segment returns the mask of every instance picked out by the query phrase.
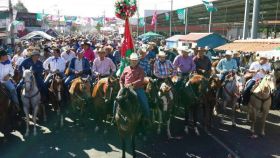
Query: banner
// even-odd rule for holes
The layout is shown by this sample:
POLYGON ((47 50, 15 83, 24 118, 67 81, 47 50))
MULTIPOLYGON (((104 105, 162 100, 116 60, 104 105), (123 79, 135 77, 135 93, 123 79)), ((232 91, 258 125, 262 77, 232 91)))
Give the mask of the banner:
POLYGON ((183 21, 184 25, 185 23, 185 11, 187 10, 183 9, 180 9, 176 11, 178 16, 178 19, 182 21, 183 21))
POLYGON ((203 0, 203 2, 208 12, 213 12, 217 11, 217 10, 216 6, 215 8, 212 2, 208 2, 207 0, 203 0))
POLYGON ((165 20, 168 21, 170 20, 170 16, 169 13, 165 13, 165 20))
POLYGON ((144 27, 145 25, 145 19, 143 18, 139 18, 139 25, 140 27, 144 27))

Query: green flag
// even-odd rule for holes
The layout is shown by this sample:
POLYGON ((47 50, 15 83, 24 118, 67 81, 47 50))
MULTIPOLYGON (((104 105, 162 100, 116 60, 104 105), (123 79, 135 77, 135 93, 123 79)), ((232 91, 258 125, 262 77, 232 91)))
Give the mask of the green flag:
POLYGON ((203 2, 208 12, 213 12, 217 11, 217 10, 216 6, 215 8, 212 2, 208 2, 208 0, 203 0, 203 2))
POLYGON ((36 13, 36 20, 38 21, 42 21, 43 19, 43 14, 41 13, 36 13))
POLYGON ((175 12, 177 12, 178 18, 179 20, 183 21, 184 25, 185 23, 185 11, 187 10, 183 9, 179 9, 175 12))
POLYGON ((165 13, 165 20, 168 21, 170 20, 170 16, 169 13, 165 13))

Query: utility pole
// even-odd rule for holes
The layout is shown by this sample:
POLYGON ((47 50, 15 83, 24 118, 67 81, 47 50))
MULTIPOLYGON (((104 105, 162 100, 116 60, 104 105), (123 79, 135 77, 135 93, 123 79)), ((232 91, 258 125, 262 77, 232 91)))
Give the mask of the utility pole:
POLYGON ((9 0, 9 12, 10 26, 10 36, 12 49, 14 50, 14 45, 15 41, 14 36, 14 30, 13 19, 14 21, 13 16, 13 9, 11 0, 9 0))
POLYGON ((209 33, 211 33, 211 29, 212 21, 212 11, 210 11, 209 24, 209 33))
POLYGON ((138 0, 136 1, 137 7, 137 38, 139 35, 139 16, 140 18, 139 11, 139 1, 138 0))
POLYGON ((172 18, 173 4, 173 0, 171 0, 171 4, 170 17, 170 38, 172 35, 172 18))
POLYGON ((157 5, 155 3, 155 12, 156 16, 155 25, 154 31, 156 34, 157 30, 157 5))
POLYGON ((256 39, 258 34, 259 17, 260 1, 261 0, 254 0, 253 14, 252 23, 251 37, 252 39, 256 39))
POLYGON ((188 10, 190 9, 186 8, 185 9, 185 36, 187 34, 188 28, 188 10))
POLYGON ((245 0, 245 10, 244 17, 243 32, 243 37, 241 38, 246 39, 247 38, 248 32, 248 26, 249 12, 249 0, 245 0))

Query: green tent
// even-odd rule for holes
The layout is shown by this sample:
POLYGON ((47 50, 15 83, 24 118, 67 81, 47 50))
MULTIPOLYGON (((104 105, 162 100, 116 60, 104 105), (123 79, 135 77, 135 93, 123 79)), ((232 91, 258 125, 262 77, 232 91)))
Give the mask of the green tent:
POLYGON ((164 37, 162 35, 152 32, 148 32, 144 34, 143 34, 137 37, 141 39, 151 37, 164 37))

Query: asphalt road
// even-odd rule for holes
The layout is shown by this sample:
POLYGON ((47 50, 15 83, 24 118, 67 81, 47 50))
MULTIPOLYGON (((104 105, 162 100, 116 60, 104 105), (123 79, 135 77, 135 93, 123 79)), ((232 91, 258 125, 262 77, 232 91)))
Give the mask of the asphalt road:
MULTIPOLYGON (((228 120, 222 125, 216 120, 215 127, 206 133, 200 128, 201 136, 196 136, 191 128, 189 135, 186 135, 183 131, 183 121, 179 119, 174 119, 171 126, 174 139, 167 139, 165 134, 157 135, 154 130, 147 136, 147 140, 143 140, 143 136, 138 136, 136 141, 137 157, 167 158, 186 158, 190 157, 213 158, 223 158, 231 156, 235 156, 249 158, 280 157, 280 111, 271 111, 267 123, 266 132, 267 136, 256 139, 250 139, 249 126, 244 120, 246 114, 238 113, 237 127, 233 128, 228 120)), ((112 126, 109 127, 109 131, 106 135, 101 131, 97 133, 94 132, 94 121, 90 120, 83 126, 73 117, 69 116, 63 129, 53 126, 54 117, 50 118, 47 123, 43 123, 39 127, 39 136, 30 136, 25 139, 22 135, 25 129, 23 124, 19 129, 10 134, 0 138, 0 158, 70 158, 74 157, 81 158, 110 158, 121 157, 121 146, 116 127, 112 126)), ((131 151, 129 150, 126 156, 131 157, 131 151)))

